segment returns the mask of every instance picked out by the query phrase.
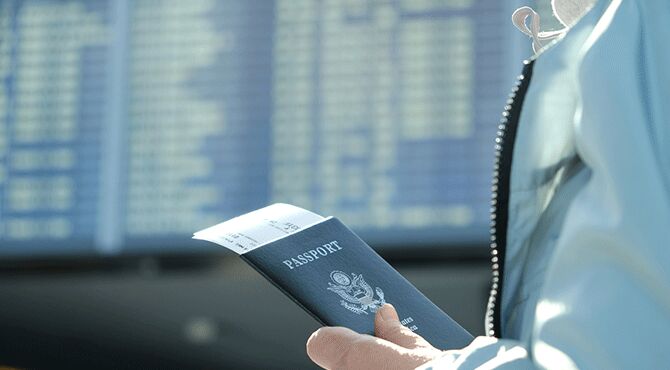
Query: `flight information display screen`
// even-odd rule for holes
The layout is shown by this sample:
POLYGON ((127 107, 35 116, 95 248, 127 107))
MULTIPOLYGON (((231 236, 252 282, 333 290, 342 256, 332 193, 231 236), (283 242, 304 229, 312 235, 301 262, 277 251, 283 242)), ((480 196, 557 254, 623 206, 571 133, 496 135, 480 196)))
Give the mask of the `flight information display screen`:
POLYGON ((193 231, 278 201, 294 204, 322 214, 337 216, 373 245, 458 244, 485 241, 488 235, 490 186, 494 136, 509 86, 521 59, 510 49, 510 8, 499 1, 479 0, 111 0, 61 1, 5 0, 0 3, 0 256, 19 256, 201 251, 212 247, 189 240, 193 231))

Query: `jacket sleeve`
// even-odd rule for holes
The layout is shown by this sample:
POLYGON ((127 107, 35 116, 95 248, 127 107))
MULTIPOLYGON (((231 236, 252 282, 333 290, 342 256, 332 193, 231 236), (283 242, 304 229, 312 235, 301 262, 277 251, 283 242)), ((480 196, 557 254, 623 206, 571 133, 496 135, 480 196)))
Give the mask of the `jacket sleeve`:
POLYGON ((529 343, 480 337, 465 349, 445 352, 444 357, 424 365, 423 369, 526 368, 575 369, 660 368, 670 363, 669 336, 670 328, 670 111, 670 49, 664 35, 670 34, 670 3, 665 0, 612 0, 584 45, 580 59, 578 79, 580 107, 573 122, 578 153, 590 170, 590 178, 571 203, 557 243, 537 307, 532 338, 529 343))

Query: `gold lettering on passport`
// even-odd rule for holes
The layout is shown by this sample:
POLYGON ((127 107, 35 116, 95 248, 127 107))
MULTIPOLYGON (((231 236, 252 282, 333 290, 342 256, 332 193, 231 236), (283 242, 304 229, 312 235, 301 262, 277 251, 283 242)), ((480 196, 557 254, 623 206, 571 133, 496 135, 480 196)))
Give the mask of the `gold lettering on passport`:
POLYGON ((338 270, 333 270, 330 275, 332 282, 328 283, 329 287, 327 289, 337 294, 341 299, 340 304, 348 310, 357 314, 368 314, 368 308, 373 314, 386 303, 383 291, 378 286, 373 290, 372 286, 365 281, 362 274, 351 273, 351 278, 345 273, 338 270), (374 298, 376 293, 378 298, 374 298))
POLYGON ((405 326, 413 332, 419 329, 418 328, 416 325, 407 325, 409 324, 415 321, 414 320, 412 317, 408 317, 406 318, 401 320, 400 323, 405 326))
POLYGON ((331 254, 343 250, 336 240, 327 243, 322 245, 318 247, 308 250, 289 259, 283 260, 282 263, 287 266, 290 270, 302 266, 319 259, 326 257, 331 254))

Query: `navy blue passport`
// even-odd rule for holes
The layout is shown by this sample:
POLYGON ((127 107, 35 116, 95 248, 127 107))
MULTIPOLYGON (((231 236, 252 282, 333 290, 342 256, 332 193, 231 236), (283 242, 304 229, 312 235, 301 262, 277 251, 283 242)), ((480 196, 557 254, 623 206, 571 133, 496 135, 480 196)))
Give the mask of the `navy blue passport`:
POLYGON ((385 303, 391 303, 396 309, 403 325, 422 336, 435 347, 441 349, 454 349, 464 347, 472 341, 473 336, 434 304, 354 233, 336 218, 332 217, 242 254, 242 258, 318 321, 324 325, 347 327, 357 332, 374 335, 374 314, 385 303))

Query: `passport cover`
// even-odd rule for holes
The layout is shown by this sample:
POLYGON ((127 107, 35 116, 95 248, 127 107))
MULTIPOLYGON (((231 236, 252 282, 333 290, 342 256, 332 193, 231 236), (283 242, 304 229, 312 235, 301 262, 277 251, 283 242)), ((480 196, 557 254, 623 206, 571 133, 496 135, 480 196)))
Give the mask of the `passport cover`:
POLYGON ((385 303, 390 303, 396 308, 402 324, 423 337, 435 347, 442 350, 462 348, 469 344, 474 337, 427 298, 353 232, 334 216, 323 221, 243 254, 242 258, 318 321, 327 326, 343 326, 360 333, 374 335, 374 318, 376 310, 385 303))

